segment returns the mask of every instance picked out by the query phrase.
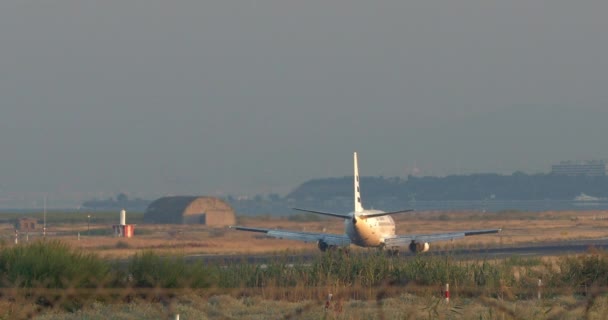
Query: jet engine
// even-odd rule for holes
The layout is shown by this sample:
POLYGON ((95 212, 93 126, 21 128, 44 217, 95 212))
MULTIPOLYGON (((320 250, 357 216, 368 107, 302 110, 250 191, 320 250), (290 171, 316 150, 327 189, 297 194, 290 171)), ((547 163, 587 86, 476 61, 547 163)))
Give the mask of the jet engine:
POLYGON ((336 247, 337 246, 327 244, 325 241, 321 240, 319 240, 317 244, 319 249, 323 252, 327 251, 328 249, 331 250, 335 249, 336 247))
POLYGON ((429 251, 430 247, 430 244, 426 242, 422 243, 414 241, 412 241, 409 246, 409 250, 414 253, 420 253, 429 251))

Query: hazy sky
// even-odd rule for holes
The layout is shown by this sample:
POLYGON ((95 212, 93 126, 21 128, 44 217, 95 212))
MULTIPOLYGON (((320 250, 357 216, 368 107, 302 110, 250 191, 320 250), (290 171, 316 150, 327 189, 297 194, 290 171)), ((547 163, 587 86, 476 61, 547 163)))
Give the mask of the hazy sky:
POLYGON ((119 192, 147 196, 166 194, 244 194, 285 193, 310 178, 352 175, 352 151, 359 151, 362 175, 405 176, 417 168, 421 174, 439 175, 478 172, 546 172, 555 161, 573 159, 608 159, 608 3, 604 1, 534 0, 490 1, 485 0, 391 1, 346 0, 334 1, 159 1, 155 0, 53 1, 7 0, 0 3, 0 196, 7 197, 26 192, 51 192, 55 197, 109 195, 119 192))

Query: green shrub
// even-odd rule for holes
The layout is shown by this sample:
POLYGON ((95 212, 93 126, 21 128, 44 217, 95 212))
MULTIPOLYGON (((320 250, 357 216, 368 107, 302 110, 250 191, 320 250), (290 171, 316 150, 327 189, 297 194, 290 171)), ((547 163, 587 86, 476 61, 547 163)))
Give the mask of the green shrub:
POLYGON ((110 269, 109 265, 94 254, 81 252, 73 249, 66 244, 59 241, 37 241, 29 244, 10 247, 4 247, 0 253, 0 275, 2 282, 1 286, 22 287, 44 287, 48 288, 87 287, 95 286, 108 280, 110 269))
POLYGON ((208 287, 216 281, 213 281, 215 274, 212 268, 208 268, 201 263, 187 263, 183 257, 163 257, 158 255, 152 251, 145 251, 135 255, 131 260, 129 264, 128 269, 136 287, 151 287, 174 288, 201 288, 208 287))
POLYGON ((558 263, 561 272, 552 280, 558 284, 570 286, 574 287, 575 286, 593 285, 604 286, 608 285, 608 257, 605 253, 599 252, 577 257, 565 257, 559 260, 558 263))

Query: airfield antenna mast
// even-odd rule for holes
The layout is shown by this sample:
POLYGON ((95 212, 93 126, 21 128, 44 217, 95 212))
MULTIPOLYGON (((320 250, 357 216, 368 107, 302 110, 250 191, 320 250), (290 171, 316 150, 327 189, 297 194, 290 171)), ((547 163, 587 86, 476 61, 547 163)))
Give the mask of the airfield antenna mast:
POLYGON ((43 238, 46 238, 46 206, 47 196, 45 193, 44 197, 43 206, 43 238))

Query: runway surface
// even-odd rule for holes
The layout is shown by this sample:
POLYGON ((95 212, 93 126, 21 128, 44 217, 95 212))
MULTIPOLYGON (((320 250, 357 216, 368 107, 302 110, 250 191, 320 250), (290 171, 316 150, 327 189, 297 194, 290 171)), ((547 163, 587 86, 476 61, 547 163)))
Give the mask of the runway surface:
MULTIPOLYGON (((535 244, 528 246, 517 246, 471 249, 461 249, 434 251, 432 250, 423 254, 432 255, 438 255, 442 256, 449 255, 460 259, 477 258, 506 258, 512 256, 524 256, 535 257, 564 255, 582 253, 594 248, 600 250, 608 250, 608 238, 601 239, 579 240, 535 244)), ((296 255, 279 253, 275 254, 245 255, 241 254, 237 255, 195 255, 187 256, 186 259, 193 262, 202 261, 205 263, 234 264, 244 263, 253 264, 263 264, 274 261, 278 258, 287 263, 305 263, 322 253, 321 252, 296 255)), ((405 259, 410 258, 416 255, 408 251, 400 253, 399 257, 405 259)))

